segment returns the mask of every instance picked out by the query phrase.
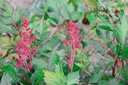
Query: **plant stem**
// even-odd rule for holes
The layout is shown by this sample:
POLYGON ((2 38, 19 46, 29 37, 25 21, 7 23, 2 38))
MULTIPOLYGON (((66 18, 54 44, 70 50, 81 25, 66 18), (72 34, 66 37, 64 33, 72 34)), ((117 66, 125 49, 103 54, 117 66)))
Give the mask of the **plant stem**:
POLYGON ((83 77, 85 72, 85 69, 84 69, 81 74, 80 79, 80 81, 83 77))
POLYGON ((30 84, 31 85, 31 82, 27 79, 23 78, 19 75, 17 75, 21 80, 26 82, 30 84))
POLYGON ((115 74, 115 68, 118 64, 118 58, 117 58, 114 63, 113 67, 112 68, 112 76, 116 75, 115 74))
POLYGON ((74 59, 75 55, 75 49, 72 49, 70 61, 71 61, 71 65, 70 72, 72 72, 73 68, 74 59))
POLYGON ((107 69, 110 64, 108 63, 106 67, 103 72, 104 73, 107 69))
POLYGON ((124 68, 124 60, 121 60, 122 64, 122 68, 124 68))

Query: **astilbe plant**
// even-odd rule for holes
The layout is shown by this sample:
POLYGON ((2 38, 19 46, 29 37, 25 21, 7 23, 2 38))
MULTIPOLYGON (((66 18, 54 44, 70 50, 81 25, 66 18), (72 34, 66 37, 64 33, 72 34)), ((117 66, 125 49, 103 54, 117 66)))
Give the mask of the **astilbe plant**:
POLYGON ((32 29, 29 28, 29 23, 26 17, 24 17, 22 23, 23 26, 22 27, 20 30, 20 34, 18 35, 20 35, 20 39, 18 40, 17 47, 15 51, 18 55, 20 57, 16 59, 16 63, 17 67, 21 68, 22 69, 27 72, 30 72, 30 68, 31 69, 33 65, 32 61, 32 57, 37 53, 37 50, 36 45, 33 49, 31 48, 32 42, 36 41, 35 40, 35 36, 32 36, 32 29))
POLYGON ((75 52, 76 48, 80 48, 81 43, 80 40, 81 42, 81 37, 79 37, 79 34, 80 30, 78 26, 73 22, 72 23, 71 19, 67 25, 67 30, 66 31, 68 36, 70 37, 69 40, 65 40, 67 39, 63 40, 64 45, 65 43, 66 45, 71 47, 71 54, 68 55, 68 57, 67 62, 69 66, 70 72, 72 72, 73 68, 74 59, 75 55, 75 52))

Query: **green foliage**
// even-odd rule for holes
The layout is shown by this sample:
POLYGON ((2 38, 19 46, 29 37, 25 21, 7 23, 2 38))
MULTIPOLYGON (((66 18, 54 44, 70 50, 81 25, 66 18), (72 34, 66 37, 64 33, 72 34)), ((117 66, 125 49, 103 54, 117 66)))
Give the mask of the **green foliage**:
POLYGON ((20 81, 20 77, 19 79, 18 74, 17 72, 12 65, 5 65, 7 66, 3 66, 3 68, 2 68, 4 72, 9 74, 12 79, 11 81, 12 83, 16 83, 20 81))
POLYGON ((9 75, 8 74, 4 74, 2 77, 0 85, 11 85, 11 79, 9 75))
POLYGON ((90 79, 89 82, 90 83, 98 83, 102 78, 104 74, 103 73, 99 73, 97 74, 93 74, 90 79))
POLYGON ((67 77, 62 74, 63 73, 57 72, 56 72, 44 71, 45 78, 44 79, 47 85, 67 85, 66 82, 67 84, 66 80, 67 82, 66 78, 67 77))
POLYGON ((80 51, 78 50, 77 49, 78 55, 77 53, 77 58, 79 62, 78 63, 74 63, 79 67, 83 69, 81 70, 83 70, 89 67, 90 66, 90 62, 88 61, 88 57, 80 51))
POLYGON ((38 70, 37 69, 33 75, 32 75, 31 79, 32 85, 42 85, 44 81, 44 74, 42 69, 38 70))
POLYGON ((0 44, 1 47, 0 48, 3 49, 9 49, 13 48, 12 43, 13 45, 13 42, 10 38, 5 36, 6 37, 0 37, 0 41, 1 39, 0 44))
MULTIPOLYGON (((33 3, 31 8, 26 11, 22 9, 17 8, 15 9, 8 3, 4 0, 0 0, 0 78, 1 80, 0 85, 33 85, 82 85, 87 84, 92 85, 90 84, 99 85, 128 85, 128 72, 127 74, 128 68, 127 64, 128 62, 128 36, 127 15, 125 14, 125 10, 128 5, 128 3, 125 3, 120 0, 37 0, 33 3), (32 62, 33 66, 29 73, 21 69, 16 66, 16 58, 22 56, 16 55, 16 51, 17 43, 19 39, 21 33, 19 32, 23 24, 21 24, 23 16, 29 17, 30 24, 29 27, 33 29, 32 33, 35 37, 35 41, 31 46, 37 46, 38 51, 36 55, 32 57, 32 62), (69 67, 70 63, 68 60, 70 56, 70 48, 65 46, 62 41, 66 37, 72 39, 66 35, 67 23, 70 20, 74 21, 80 29, 81 48, 77 48, 75 55, 73 71, 69 73, 69 67), (86 28, 86 26, 82 24, 82 19, 83 17, 87 19, 90 23, 90 27, 86 28), (89 60, 96 54, 97 62, 90 62, 93 60, 89 60), (90 46, 92 46, 90 51, 90 46)), ((25 36, 27 41, 28 36, 25 36)), ((29 61, 26 62, 29 63, 29 61)))
POLYGON ((2 32, 7 33, 16 34, 17 31, 16 30, 14 26, 16 24, 21 20, 24 12, 24 10, 20 9, 16 8, 18 9, 14 9, 10 6, 11 5, 4 0, 0 0, 2 1, 0 2, 4 4, 1 4, 1 5, 0 11, 1 10, 0 14, 1 12, 0 17, 0 22, 1 20, 0 27, 0 32, 2 35, 2 32))
POLYGON ((79 71, 75 72, 73 72, 68 74, 67 77, 67 85, 70 85, 79 84, 79 79, 80 75, 79 77, 79 71))
POLYGON ((113 31, 115 35, 118 39, 121 45, 122 46, 126 45, 125 44, 126 39, 128 35, 128 29, 126 28, 128 24, 127 25, 127 21, 125 17, 123 17, 121 21, 121 24, 117 24, 118 27, 115 29, 113 30, 115 31, 113 31))
POLYGON ((37 68, 42 69, 40 68, 44 69, 42 68, 47 68, 47 62, 42 59, 37 58, 33 58, 33 60, 34 68, 39 69, 37 68))

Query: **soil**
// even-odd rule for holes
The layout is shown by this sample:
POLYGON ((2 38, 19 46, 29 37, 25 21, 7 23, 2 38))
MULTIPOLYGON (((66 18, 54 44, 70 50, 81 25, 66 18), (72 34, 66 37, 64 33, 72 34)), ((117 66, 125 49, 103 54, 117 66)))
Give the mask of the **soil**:
POLYGON ((20 8, 30 8, 32 4, 33 4, 35 0, 5 0, 8 1, 11 5, 12 6, 15 8, 17 7, 20 8))

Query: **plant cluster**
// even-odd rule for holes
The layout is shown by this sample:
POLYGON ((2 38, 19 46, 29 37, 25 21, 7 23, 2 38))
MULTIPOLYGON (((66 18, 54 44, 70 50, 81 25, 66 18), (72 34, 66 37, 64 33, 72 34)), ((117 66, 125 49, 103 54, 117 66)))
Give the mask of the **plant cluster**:
POLYGON ((128 18, 126 12, 128 5, 128 3, 124 2, 121 0, 36 0, 32 5, 31 9, 22 9, 18 8, 14 9, 4 0, 0 0, 0 80, 1 78, 0 85, 128 85, 128 27, 128 18), (87 29, 85 24, 81 23, 83 18, 89 22, 87 29), (100 60, 94 65, 95 60, 89 60, 93 57, 100 60), (88 50, 88 46, 92 46, 95 50, 88 50), (91 33, 92 31, 95 36, 94 38, 91 33), (97 39, 102 42, 102 44, 97 41, 97 39), (98 53, 98 56, 94 55, 98 53))

